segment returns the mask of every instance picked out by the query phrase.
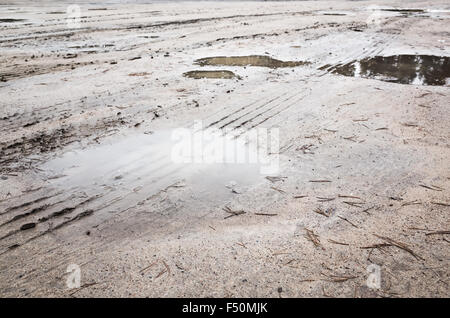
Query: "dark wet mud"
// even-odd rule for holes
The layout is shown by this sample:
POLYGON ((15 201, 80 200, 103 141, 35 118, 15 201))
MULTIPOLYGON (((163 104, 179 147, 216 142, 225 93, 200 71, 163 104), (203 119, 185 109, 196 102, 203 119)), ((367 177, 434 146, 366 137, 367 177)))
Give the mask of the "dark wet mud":
POLYGON ((209 57, 196 60, 195 63, 201 66, 253 66, 275 68, 294 67, 304 65, 310 63, 303 61, 283 61, 272 58, 268 56, 253 55, 249 56, 232 56, 228 57, 224 56, 214 57, 209 57))
POLYGON ((183 74, 186 77, 196 79, 208 78, 211 79, 227 79, 240 78, 239 76, 234 73, 230 71, 224 70, 214 70, 212 71, 190 71, 183 74))
POLYGON ((0 18, 0 23, 8 23, 21 22, 26 21, 25 19, 21 19, 5 18, 0 18))
POLYGON ((422 9, 381 9, 381 11, 393 12, 408 13, 421 13, 426 12, 422 9))
POLYGON ((376 79, 384 81, 403 84, 426 85, 441 86, 448 85, 450 76, 450 58, 443 56, 421 55, 396 55, 384 57, 382 56, 371 57, 358 61, 353 61, 344 65, 339 65, 331 69, 333 73, 351 77, 358 77, 376 79))

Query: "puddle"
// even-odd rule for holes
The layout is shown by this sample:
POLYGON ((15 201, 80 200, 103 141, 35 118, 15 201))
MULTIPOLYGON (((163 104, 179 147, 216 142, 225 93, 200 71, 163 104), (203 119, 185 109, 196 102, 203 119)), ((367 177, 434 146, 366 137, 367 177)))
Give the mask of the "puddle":
POLYGON ((301 61, 283 61, 272 58, 268 56, 256 55, 252 55, 250 56, 232 56, 228 57, 224 56, 214 57, 209 57, 196 60, 195 63, 201 66, 254 66, 274 68, 293 67, 309 64, 309 62, 301 61))
POLYGON ((397 55, 393 56, 379 56, 366 58, 359 61, 353 61, 344 65, 339 65, 331 69, 332 73, 338 74, 351 77, 356 77, 376 79, 389 82, 405 84, 443 86, 449 85, 450 73, 450 57, 426 55, 397 55))
POLYGON ((25 19, 21 19, 7 18, 3 18, 5 19, 0 19, 0 23, 7 23, 22 22, 27 20, 25 19))
POLYGON ((318 13, 322 15, 333 16, 345 16, 350 14, 348 12, 338 11, 319 11, 318 13))
MULTIPOLYGON (((173 130, 169 130, 146 134, 142 133, 131 136, 106 139, 102 144, 75 151, 68 152, 41 165, 42 176, 55 187, 67 190, 75 187, 87 193, 114 189, 113 192, 129 193, 148 196, 177 182, 182 181, 203 199, 226 199, 236 194, 235 189, 231 189, 229 185, 236 185, 239 189, 253 185, 265 176, 260 172, 265 163, 255 161, 211 160, 211 144, 215 147, 223 140, 223 136, 203 134, 200 141, 194 137, 186 139, 180 139, 181 134, 174 134, 173 130), (202 150, 198 153, 195 142, 200 142, 202 150), (190 146, 186 153, 186 145, 190 146)), ((249 146, 243 143, 232 144, 233 151, 241 157, 244 152, 248 157, 249 146)), ((228 157, 230 148, 225 149, 228 157)), ((181 130, 191 132, 186 128, 181 130)))
POLYGON ((426 11, 422 9, 381 9, 381 11, 393 12, 406 13, 423 13, 426 11))
POLYGON ((212 71, 191 71, 184 73, 183 72, 183 76, 196 79, 208 78, 211 79, 231 79, 235 78, 239 79, 241 78, 234 73, 230 71, 224 70, 214 70, 212 71))

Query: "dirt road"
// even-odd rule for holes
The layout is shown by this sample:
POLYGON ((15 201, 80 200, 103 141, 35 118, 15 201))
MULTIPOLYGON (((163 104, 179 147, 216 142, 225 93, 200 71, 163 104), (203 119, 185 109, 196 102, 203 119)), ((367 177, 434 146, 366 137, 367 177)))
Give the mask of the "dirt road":
POLYGON ((68 11, 69 3, 58 1, 29 2, 9 1, 0 7, 0 296, 119 297, 449 297, 450 116, 449 107, 450 5, 446 1, 346 1, 252 2, 184 2, 98 5, 82 1, 68 11), (193 127, 202 131, 211 127, 239 134, 267 129, 279 133, 279 148, 268 156, 276 159, 278 172, 262 173, 260 164, 224 163, 173 163, 174 130, 193 127), (68 284, 74 269, 80 269, 80 285, 68 284))

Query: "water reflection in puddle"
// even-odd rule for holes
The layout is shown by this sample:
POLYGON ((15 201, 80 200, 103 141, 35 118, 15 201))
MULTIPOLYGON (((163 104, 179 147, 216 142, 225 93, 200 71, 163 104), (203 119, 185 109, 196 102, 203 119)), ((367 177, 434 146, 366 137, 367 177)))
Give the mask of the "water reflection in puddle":
POLYGON ((422 55, 396 55, 394 56, 381 56, 371 57, 358 61, 353 61, 349 63, 331 68, 331 72, 346 76, 367 78, 376 79, 389 82, 405 84, 426 85, 440 85, 442 86, 449 85, 450 71, 450 58, 442 56, 422 55))
POLYGON ((184 163, 174 159, 173 152, 174 147, 178 141, 173 139, 172 131, 161 131, 150 134, 142 134, 120 138, 119 140, 105 140, 104 144, 80 150, 68 152, 59 157, 47 162, 40 167, 44 176, 52 185, 63 189, 78 188, 88 193, 102 188, 107 189, 119 189, 132 192, 141 191, 147 195, 154 193, 174 183, 182 180, 196 193, 201 194, 203 199, 214 199, 225 198, 233 194, 230 184, 240 188, 250 186, 262 178, 259 164, 251 163, 222 163, 188 162, 184 163))

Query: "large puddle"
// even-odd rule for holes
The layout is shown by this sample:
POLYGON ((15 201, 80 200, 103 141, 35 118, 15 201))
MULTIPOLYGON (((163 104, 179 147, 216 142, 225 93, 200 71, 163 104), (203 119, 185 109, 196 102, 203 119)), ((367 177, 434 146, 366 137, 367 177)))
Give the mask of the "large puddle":
POLYGON ((301 61, 283 61, 272 58, 268 56, 258 55, 252 55, 250 56, 228 56, 209 57, 195 60, 195 63, 201 66, 253 66, 273 68, 277 68, 294 67, 309 64, 309 62, 301 61))
MULTIPOLYGON (((210 134, 206 131, 192 134, 190 129, 167 130, 146 134, 139 134, 106 140, 100 145, 69 152, 44 164, 40 168, 45 179, 57 188, 66 189, 75 188, 87 193, 94 193, 101 189, 107 189, 124 193, 144 194, 148 196, 177 182, 183 182, 203 199, 210 200, 226 199, 238 192, 235 187, 242 189, 252 185, 265 176, 262 172, 263 161, 247 160, 255 152, 246 142, 234 142, 228 145, 223 153, 228 156, 224 158, 218 149, 223 149, 225 138, 216 134, 210 134)), ((272 161, 266 164, 271 165, 272 161)))
POLYGON ((234 78, 239 79, 240 77, 234 73, 230 71, 224 70, 201 71, 196 70, 197 71, 190 71, 183 74, 186 77, 197 79, 207 78, 210 79, 232 79, 234 78))
POLYGON ((381 56, 371 57, 341 65, 336 66, 331 69, 331 72, 345 76, 375 79, 389 82, 405 84, 444 86, 450 85, 450 58, 443 56, 421 55, 397 55, 393 56, 381 56))

